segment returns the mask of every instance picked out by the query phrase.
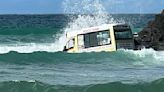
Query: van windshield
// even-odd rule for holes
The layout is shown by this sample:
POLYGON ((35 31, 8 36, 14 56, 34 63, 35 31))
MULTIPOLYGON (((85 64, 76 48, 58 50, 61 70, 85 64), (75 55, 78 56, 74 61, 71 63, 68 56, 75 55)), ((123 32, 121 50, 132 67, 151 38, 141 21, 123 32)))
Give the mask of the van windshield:
POLYGON ((117 40, 126 39, 132 39, 133 37, 132 32, 130 28, 130 26, 129 26, 125 24, 126 25, 117 25, 113 27, 115 35, 115 39, 117 40))
POLYGON ((116 40, 123 39, 132 39, 132 33, 130 29, 126 29, 128 30, 119 31, 115 31, 115 36, 116 40))

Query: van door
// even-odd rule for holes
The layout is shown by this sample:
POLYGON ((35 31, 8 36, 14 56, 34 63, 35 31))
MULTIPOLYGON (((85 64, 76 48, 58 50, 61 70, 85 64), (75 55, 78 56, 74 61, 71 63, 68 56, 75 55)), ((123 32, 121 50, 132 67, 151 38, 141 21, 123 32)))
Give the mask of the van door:
POLYGON ((63 51, 67 51, 72 50, 74 49, 75 41, 74 37, 73 39, 70 39, 66 44, 64 47, 63 51))

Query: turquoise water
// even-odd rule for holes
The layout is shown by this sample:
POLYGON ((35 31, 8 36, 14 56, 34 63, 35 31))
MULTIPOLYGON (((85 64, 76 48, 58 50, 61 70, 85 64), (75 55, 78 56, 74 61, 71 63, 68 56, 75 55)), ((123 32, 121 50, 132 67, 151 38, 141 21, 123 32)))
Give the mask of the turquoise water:
MULTIPOLYGON (((162 51, 158 52, 151 49, 144 49, 140 51, 122 50, 115 52, 101 52, 79 53, 68 53, 62 52, 57 48, 62 48, 62 45, 56 43, 59 39, 63 32, 64 28, 66 28, 66 24, 71 20, 67 16, 63 15, 9 15, 1 15, 0 18, 0 92, 164 92, 164 70, 164 52, 162 51)), ((147 25, 147 21, 154 19, 154 15, 142 15, 142 17, 137 17, 137 15, 112 15, 116 19, 122 18, 127 21, 127 23, 131 25, 133 32, 139 31, 147 25)))

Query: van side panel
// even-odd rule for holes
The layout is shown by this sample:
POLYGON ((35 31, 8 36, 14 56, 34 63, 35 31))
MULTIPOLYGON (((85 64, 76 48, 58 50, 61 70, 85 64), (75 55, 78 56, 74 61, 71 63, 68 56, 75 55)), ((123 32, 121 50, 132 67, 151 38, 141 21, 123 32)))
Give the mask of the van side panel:
POLYGON ((114 33, 113 26, 110 26, 109 30, 110 28, 109 32, 110 30, 111 43, 111 48, 110 46, 109 51, 116 51, 116 43, 114 33))
MULTIPOLYGON (((111 41, 111 44, 107 45, 100 46, 87 48, 79 49, 78 48, 78 41, 77 42, 75 45, 77 46, 76 48, 75 46, 76 50, 75 52, 90 52, 95 51, 93 52, 107 51, 116 51, 116 45, 115 38, 114 34, 113 27, 109 27, 109 29, 108 29, 111 41)), ((76 40, 78 40, 78 39, 76 37, 76 40)))
POLYGON ((79 37, 75 36, 75 40, 74 47, 74 52, 78 52, 78 38, 79 37))
POLYGON ((78 51, 77 42, 77 36, 73 37, 74 39, 74 44, 73 48, 69 49, 68 52, 70 53, 77 52, 78 51))

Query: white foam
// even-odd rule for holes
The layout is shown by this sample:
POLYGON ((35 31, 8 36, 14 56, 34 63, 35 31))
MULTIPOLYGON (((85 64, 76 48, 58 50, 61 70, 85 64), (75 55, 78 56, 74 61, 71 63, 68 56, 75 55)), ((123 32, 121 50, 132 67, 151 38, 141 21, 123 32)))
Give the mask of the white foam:
POLYGON ((26 44, 22 44, 24 45, 19 44, 7 45, 0 45, 0 54, 2 54, 7 53, 11 51, 15 51, 21 53, 30 53, 38 51, 41 51, 54 52, 58 51, 58 49, 61 49, 60 46, 53 43, 51 44, 44 44, 46 43, 42 44, 33 43, 30 43, 26 44))
POLYGON ((141 62, 137 62, 138 63, 142 64, 141 63, 144 65, 146 63, 147 64, 151 64, 162 65, 163 67, 164 63, 164 51, 156 51, 152 49, 145 49, 145 48, 141 50, 132 51, 134 50, 122 50, 131 54, 133 54, 137 56, 142 59, 145 59, 141 62))
POLYGON ((65 0, 63 7, 64 6, 65 6, 65 10, 64 8, 65 13, 77 14, 81 13, 79 14, 92 14, 95 16, 89 15, 78 15, 78 17, 68 24, 68 25, 65 29, 65 31, 79 30, 80 29, 89 27, 94 26, 100 25, 108 23, 114 23, 114 19, 110 16, 108 14, 102 4, 100 0, 81 0, 83 1, 79 0, 65 0))
MULTIPOLYGON (((25 81, 27 80, 11 80, 14 82, 18 82, 25 81)), ((26 82, 33 83, 37 81, 34 80, 29 80, 26 82)))

